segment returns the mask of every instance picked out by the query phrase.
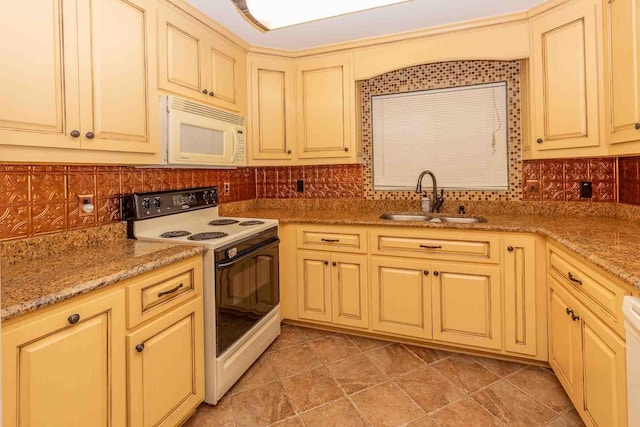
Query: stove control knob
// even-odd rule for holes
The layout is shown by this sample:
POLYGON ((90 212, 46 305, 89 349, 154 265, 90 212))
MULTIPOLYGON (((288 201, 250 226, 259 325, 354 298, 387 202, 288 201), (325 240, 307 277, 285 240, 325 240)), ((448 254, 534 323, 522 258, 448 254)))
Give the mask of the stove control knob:
POLYGON ((149 210, 150 208, 150 203, 149 199, 144 199, 142 202, 142 208, 145 210, 149 210))
POLYGON ((237 254, 238 252, 236 247, 232 248, 231 248, 226 251, 227 258, 234 258, 237 254))
POLYGON ((162 202, 160 198, 158 197, 156 197, 153 202, 153 203, 156 208, 160 208, 162 206, 162 202))
POLYGON ((206 189, 203 193, 203 200, 208 203, 209 202, 211 201, 211 198, 208 191, 206 189))
POLYGON ((189 204, 195 204, 196 202, 196 197, 194 193, 190 193, 192 194, 189 194, 188 199, 189 204))

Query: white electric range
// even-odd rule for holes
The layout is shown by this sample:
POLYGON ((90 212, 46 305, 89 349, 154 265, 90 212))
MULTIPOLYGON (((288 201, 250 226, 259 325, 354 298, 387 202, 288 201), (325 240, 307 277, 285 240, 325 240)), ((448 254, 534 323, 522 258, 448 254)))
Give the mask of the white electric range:
POLYGON ((229 389, 267 348, 280 333, 279 302, 279 282, 278 221, 271 219, 239 218, 220 217, 218 211, 218 195, 216 186, 173 191, 146 193, 135 193, 124 198, 123 208, 124 216, 127 221, 129 237, 141 240, 200 245, 205 248, 203 277, 205 368, 205 403, 216 404, 229 389))

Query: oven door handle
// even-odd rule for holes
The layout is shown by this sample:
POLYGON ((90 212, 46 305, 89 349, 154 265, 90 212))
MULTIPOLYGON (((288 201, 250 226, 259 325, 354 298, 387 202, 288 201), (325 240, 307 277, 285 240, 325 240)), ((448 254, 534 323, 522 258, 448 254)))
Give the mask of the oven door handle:
POLYGON ((277 237, 259 245, 254 247, 245 253, 229 261, 216 263, 216 268, 219 270, 223 270, 231 267, 237 263, 255 255, 256 253, 276 246, 280 243, 280 239, 277 237))

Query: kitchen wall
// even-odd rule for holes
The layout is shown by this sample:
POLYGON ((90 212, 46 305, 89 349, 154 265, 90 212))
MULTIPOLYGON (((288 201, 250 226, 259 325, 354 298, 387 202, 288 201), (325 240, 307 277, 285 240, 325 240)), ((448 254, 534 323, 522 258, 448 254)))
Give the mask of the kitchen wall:
POLYGON ((139 191, 156 191, 215 185, 219 186, 221 202, 231 202, 256 198, 255 172, 253 168, 241 168, 233 170, 195 169, 141 169, 119 166, 72 166, 50 165, 0 165, 0 240, 13 239, 118 222, 120 218, 119 195, 139 191), (96 211, 91 215, 80 217, 77 198, 81 194, 94 194, 96 211), (230 184, 229 195, 222 192, 224 181, 230 184))

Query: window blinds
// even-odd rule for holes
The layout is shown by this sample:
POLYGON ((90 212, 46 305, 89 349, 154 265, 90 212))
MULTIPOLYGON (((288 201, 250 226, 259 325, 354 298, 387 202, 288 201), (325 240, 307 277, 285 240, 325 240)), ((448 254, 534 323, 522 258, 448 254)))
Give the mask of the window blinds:
POLYGON ((415 189, 418 176, 423 170, 431 170, 437 178, 438 186, 448 189, 467 189, 508 190, 508 180, 506 82, 372 97, 373 165, 375 190, 394 190, 415 189))

